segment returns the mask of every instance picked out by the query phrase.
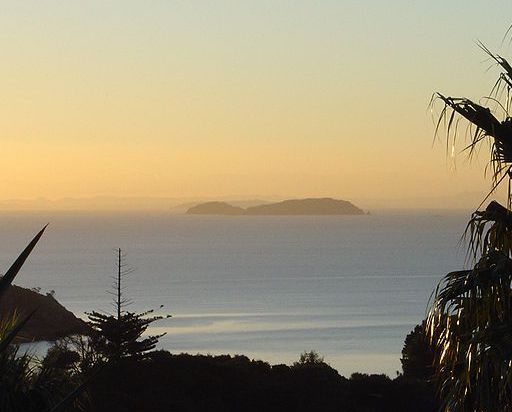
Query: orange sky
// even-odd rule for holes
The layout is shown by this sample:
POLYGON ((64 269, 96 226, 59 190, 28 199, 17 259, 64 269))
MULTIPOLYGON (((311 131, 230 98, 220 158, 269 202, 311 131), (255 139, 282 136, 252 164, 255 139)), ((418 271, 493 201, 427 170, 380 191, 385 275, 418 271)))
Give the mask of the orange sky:
MULTIPOLYGON (((385 205, 388 199, 416 199, 411 206, 428 206, 459 194, 483 193, 491 184, 482 177, 485 159, 470 166, 461 156, 455 173, 442 141, 432 147, 433 123, 427 107, 432 92, 439 90, 449 95, 466 95, 475 99, 489 92, 496 75, 473 40, 479 39, 506 56, 510 48, 499 43, 510 23, 512 4, 500 1, 490 10, 487 2, 421 2, 397 1, 385 9, 382 2, 224 1, 212 2, 137 1, 44 2, 6 2, 0 15, 0 45, 2 50, 0 112, 2 136, 1 199, 63 198, 86 198, 102 196, 188 198, 333 196, 348 199, 370 199, 368 203, 385 205)), ((474 208, 474 203, 455 206, 474 208)))

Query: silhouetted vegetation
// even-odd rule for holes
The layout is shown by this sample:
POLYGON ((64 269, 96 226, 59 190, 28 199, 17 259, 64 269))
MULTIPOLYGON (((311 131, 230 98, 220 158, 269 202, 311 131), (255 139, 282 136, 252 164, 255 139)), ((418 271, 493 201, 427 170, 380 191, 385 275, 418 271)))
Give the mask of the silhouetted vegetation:
POLYGON ((135 357, 141 360, 149 351, 154 349, 161 335, 141 338, 150 323, 162 317, 156 316, 150 318, 144 317, 152 311, 140 314, 136 314, 131 312, 123 313, 118 319, 116 316, 103 314, 96 312, 92 312, 88 314, 93 331, 91 334, 91 345, 97 354, 107 361, 118 360, 125 357, 135 357))
POLYGON ((123 296, 122 278, 132 271, 126 267, 121 249, 117 250, 117 274, 114 281, 114 304, 116 311, 115 315, 100 313, 95 311, 88 313, 89 323, 92 329, 90 336, 92 349, 101 358, 106 361, 118 360, 122 358, 130 357, 140 360, 150 351, 154 349, 161 335, 142 337, 149 325, 155 321, 163 318, 163 316, 147 316, 153 313, 153 309, 142 313, 126 312, 125 305, 130 302, 123 296))
POLYGON ((310 351, 306 351, 301 354, 298 361, 293 364, 293 367, 297 368, 300 367, 322 366, 324 365, 329 366, 324 362, 324 358, 317 352, 313 350, 310 351))
MULTIPOLYGON (((397 411, 432 412, 437 410, 432 385, 416 379, 408 379, 403 376, 391 379, 385 375, 354 374, 348 379, 342 376, 313 351, 301 355, 301 359, 292 366, 282 365, 271 365, 262 361, 252 360, 242 355, 223 355, 219 356, 182 354, 176 355, 161 350, 147 353, 144 359, 129 357, 102 364, 101 370, 90 379, 83 402, 91 412, 124 411, 296 411, 397 411)), ((83 355, 78 353, 81 344, 67 342, 66 345, 58 345, 51 349, 43 362, 64 382, 68 379, 74 381, 87 379, 91 374, 86 368, 82 370, 83 355)))
MULTIPOLYGON (((81 406, 76 400, 83 387, 77 382, 62 374, 55 374, 53 368, 49 368, 44 364, 38 365, 36 359, 28 353, 20 353, 18 346, 13 343, 19 334, 27 324, 35 312, 33 311, 20 317, 15 310, 9 315, 3 315, 0 321, 0 410, 4 412, 33 411, 47 411, 60 412, 65 405, 73 406, 76 410, 80 410, 81 406)), ((32 240, 7 271, 0 279, 0 299, 5 298, 7 292, 21 268, 43 234, 46 227, 44 227, 32 240)))
POLYGON ((490 163, 493 173, 493 187, 482 203, 486 201, 501 182, 508 180, 508 193, 507 208, 492 200, 484 210, 474 212, 466 230, 466 237, 469 241, 468 254, 472 265, 470 269, 451 272, 445 276, 438 287, 427 321, 428 335, 435 349, 436 376, 444 409, 448 411, 497 411, 512 409, 512 353, 511 349, 512 334, 512 209, 512 118, 509 111, 512 97, 512 68, 505 59, 480 45, 501 71, 490 97, 481 100, 490 106, 483 106, 466 98, 447 97, 439 93, 434 96, 443 103, 436 130, 445 123, 448 147, 454 152, 459 130, 468 130, 469 143, 465 147, 471 157, 483 140, 490 140, 490 163), (461 120, 468 122, 468 128, 458 128, 461 120))
POLYGON ((124 359, 115 365, 110 365, 96 378, 92 381, 90 391, 91 411, 98 412, 118 410, 129 411, 342 411, 435 411, 435 406, 430 392, 420 384, 410 382, 400 377, 393 380, 384 375, 355 374, 349 379, 340 376, 338 372, 324 363, 303 363, 299 366, 271 365, 265 362, 250 360, 244 356, 173 355, 165 351, 154 351, 143 361, 137 362, 132 359, 124 359))
POLYGON ((411 380, 417 380, 427 382, 433 381, 435 370, 434 368, 435 358, 434 348, 432 346, 425 330, 425 321, 421 325, 417 325, 406 337, 403 348, 401 361, 404 378, 411 380))

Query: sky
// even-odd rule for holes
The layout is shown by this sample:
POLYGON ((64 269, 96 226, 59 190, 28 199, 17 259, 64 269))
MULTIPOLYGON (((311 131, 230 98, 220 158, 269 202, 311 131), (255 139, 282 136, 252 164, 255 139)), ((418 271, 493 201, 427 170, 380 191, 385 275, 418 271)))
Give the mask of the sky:
POLYGON ((512 21, 512 2, 504 1, 321 0, 113 1, 0 1, 0 127, 1 133, 0 200, 121 197, 119 198, 226 199, 309 197, 327 196, 359 201, 371 206, 458 207, 474 208, 490 187, 490 179, 485 177, 486 146, 478 159, 469 163, 463 154, 451 159, 442 136, 434 142, 434 122, 428 103, 434 91, 477 100, 488 94, 498 74, 475 42, 480 41, 507 58, 512 50, 509 41, 502 41, 512 21))

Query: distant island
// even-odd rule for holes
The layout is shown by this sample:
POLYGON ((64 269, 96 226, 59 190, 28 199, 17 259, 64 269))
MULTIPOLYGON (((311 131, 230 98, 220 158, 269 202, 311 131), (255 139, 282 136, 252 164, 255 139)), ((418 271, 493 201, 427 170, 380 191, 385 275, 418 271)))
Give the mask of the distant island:
POLYGON ((365 212, 348 201, 329 198, 308 198, 306 199, 298 199, 286 200, 281 202, 266 204, 244 208, 233 206, 225 202, 205 202, 187 209, 186 214, 205 215, 364 215, 365 212))

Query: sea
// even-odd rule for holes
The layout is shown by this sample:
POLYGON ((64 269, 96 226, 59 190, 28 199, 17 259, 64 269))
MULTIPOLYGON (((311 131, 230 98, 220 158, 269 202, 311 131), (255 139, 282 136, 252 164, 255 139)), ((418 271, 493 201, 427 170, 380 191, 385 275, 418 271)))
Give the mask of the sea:
POLYGON ((173 353, 240 354, 274 364, 293 364, 304 351, 316 351, 341 374, 347 376, 354 372, 383 373, 393 378, 401 368, 400 359, 405 337, 425 316, 433 290, 446 273, 464 268, 466 247, 460 242, 470 213, 463 211, 397 211, 374 211, 371 215, 351 216, 199 216, 179 215, 163 212, 86 213, 76 212, 0 213, 0 272, 5 272, 18 254, 41 227, 49 223, 47 230, 15 281, 18 285, 54 294, 56 299, 79 317, 86 318, 86 313, 93 310, 113 313, 113 277, 116 271, 117 247, 123 250, 125 266, 133 270, 122 279, 123 293, 129 304, 125 310, 140 312, 155 308, 156 314, 173 316, 154 323, 148 331, 151 335, 164 333, 158 346, 173 353))

